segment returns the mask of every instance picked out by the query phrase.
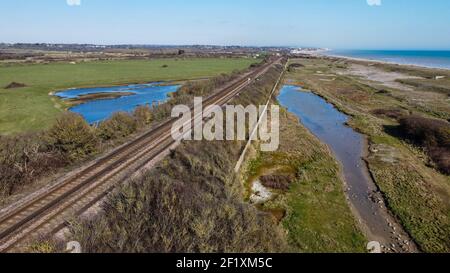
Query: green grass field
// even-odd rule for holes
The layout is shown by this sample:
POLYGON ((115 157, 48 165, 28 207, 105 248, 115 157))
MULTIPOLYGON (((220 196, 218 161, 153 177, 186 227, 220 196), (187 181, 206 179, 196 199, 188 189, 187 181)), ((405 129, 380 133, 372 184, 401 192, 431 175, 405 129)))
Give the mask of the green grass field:
POLYGON ((222 73, 228 73, 234 70, 246 68, 253 63, 259 61, 252 59, 229 59, 209 58, 207 59, 169 59, 95 62, 75 64, 62 63, 48 64, 32 64, 28 65, 0 66, 0 134, 11 134, 46 129, 66 106, 57 99, 48 93, 75 87, 86 87, 103 86, 156 81, 185 80, 215 76, 222 73), (24 88, 10 89, 3 89, 12 82, 18 82, 28 85, 24 88), (162 68, 163 64, 169 67, 162 68))

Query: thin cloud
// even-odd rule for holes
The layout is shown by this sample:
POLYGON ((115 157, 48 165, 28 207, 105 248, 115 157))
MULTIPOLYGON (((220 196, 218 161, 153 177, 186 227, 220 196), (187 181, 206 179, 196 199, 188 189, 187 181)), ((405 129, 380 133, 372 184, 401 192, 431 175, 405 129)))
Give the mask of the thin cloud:
POLYGON ((382 4, 382 0, 367 0, 367 4, 370 6, 381 6, 382 4))
POLYGON ((81 0, 66 0, 67 4, 67 5, 72 6, 80 6, 81 4, 81 0))

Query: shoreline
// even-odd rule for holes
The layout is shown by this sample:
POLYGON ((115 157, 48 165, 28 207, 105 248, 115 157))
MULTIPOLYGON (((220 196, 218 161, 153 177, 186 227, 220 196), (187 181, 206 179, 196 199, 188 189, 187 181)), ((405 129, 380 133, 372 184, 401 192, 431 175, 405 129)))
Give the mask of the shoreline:
POLYGON ((327 51, 323 51, 321 52, 310 55, 318 57, 324 57, 341 59, 355 61, 369 62, 381 64, 394 65, 409 67, 417 69, 423 69, 438 70, 446 72, 450 72, 450 68, 440 67, 436 67, 416 64, 400 63, 392 61, 388 61, 373 59, 354 57, 347 56, 341 55, 334 55, 326 54, 327 51))

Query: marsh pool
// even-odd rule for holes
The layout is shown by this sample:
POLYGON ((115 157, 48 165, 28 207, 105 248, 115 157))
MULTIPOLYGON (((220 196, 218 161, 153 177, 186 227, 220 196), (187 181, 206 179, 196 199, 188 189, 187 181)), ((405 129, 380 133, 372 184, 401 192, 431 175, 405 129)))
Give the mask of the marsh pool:
POLYGON ((69 109, 69 110, 82 116, 91 124, 100 122, 110 117, 113 113, 122 111, 131 112, 137 107, 143 105, 151 104, 155 102, 161 103, 167 101, 169 94, 175 92, 179 89, 180 85, 168 85, 155 82, 157 83, 140 84, 136 84, 124 86, 120 86, 93 88, 70 89, 54 94, 64 100, 81 98, 79 97, 82 96, 91 94, 114 93, 130 93, 132 94, 116 98, 91 100, 73 107, 69 109))

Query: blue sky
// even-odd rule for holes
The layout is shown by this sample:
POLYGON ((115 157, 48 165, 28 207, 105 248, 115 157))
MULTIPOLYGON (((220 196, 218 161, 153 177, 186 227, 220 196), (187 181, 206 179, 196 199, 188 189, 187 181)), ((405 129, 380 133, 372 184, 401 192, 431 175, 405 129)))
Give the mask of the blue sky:
POLYGON ((0 42, 49 42, 115 44, 204 44, 237 45, 314 46, 321 47, 355 49, 450 49, 450 1, 446 0, 276 0, 37 0, 0 0, 0 42))

